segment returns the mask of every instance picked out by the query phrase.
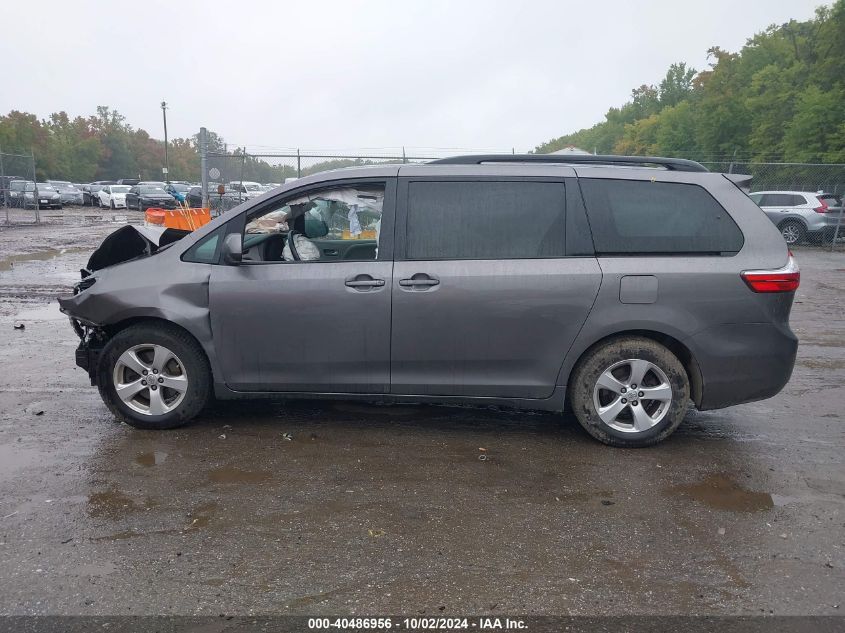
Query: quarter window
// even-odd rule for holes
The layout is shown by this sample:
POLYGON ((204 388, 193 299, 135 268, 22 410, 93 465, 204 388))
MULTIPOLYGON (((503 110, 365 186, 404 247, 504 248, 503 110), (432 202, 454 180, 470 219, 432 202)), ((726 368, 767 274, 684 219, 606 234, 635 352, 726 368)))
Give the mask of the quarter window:
POLYGON ((690 184, 627 180, 595 179, 584 178, 580 180, 590 220, 596 251, 603 254, 660 254, 691 253, 714 254, 739 251, 743 243, 742 233, 726 210, 702 187, 690 184))
POLYGON ((417 260, 440 259, 520 259, 561 257, 565 255, 565 186, 560 182, 502 181, 447 182, 418 181, 409 183, 407 230, 407 258, 417 260))

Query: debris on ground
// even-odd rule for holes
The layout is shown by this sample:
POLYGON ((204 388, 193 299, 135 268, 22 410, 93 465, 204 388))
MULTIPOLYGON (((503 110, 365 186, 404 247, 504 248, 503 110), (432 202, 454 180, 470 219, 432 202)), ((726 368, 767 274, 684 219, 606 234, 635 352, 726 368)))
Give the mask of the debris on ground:
POLYGON ((282 432, 282 438, 287 441, 291 441, 293 440, 293 436, 292 434, 288 432, 284 432, 283 434, 282 432))
POLYGON ((25 328, 25 324, 21 323, 16 323, 12 326, 17 330, 24 330, 25 328))

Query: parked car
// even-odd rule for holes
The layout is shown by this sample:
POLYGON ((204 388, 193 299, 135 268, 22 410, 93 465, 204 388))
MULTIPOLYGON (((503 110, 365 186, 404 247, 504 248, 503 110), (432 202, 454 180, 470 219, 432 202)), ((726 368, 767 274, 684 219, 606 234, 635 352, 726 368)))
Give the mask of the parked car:
POLYGON ((53 186, 46 182, 41 182, 37 183, 27 182, 23 191, 23 208, 30 208, 53 209, 63 209, 61 195, 53 186))
MULTIPOLYGON (((226 210, 235 206, 241 202, 239 193, 230 191, 224 187, 224 193, 222 197, 217 190, 221 183, 209 182, 207 186, 210 205, 214 208, 219 210, 223 206, 222 210, 226 210)), ((202 185, 195 185, 190 187, 186 197, 186 203, 191 207, 198 208, 202 206, 202 185)))
POLYGON ((117 180, 115 184, 120 184, 133 186, 138 184, 140 183, 140 179, 132 178, 123 178, 125 179, 121 179, 117 180))
POLYGON ((149 208, 176 209, 176 200, 161 187, 154 185, 139 184, 129 188, 125 197, 127 209, 136 209, 140 211, 144 211, 149 208))
POLYGON ((28 184, 35 184, 30 181, 22 179, 9 181, 8 198, 8 205, 11 207, 24 207, 24 192, 28 184))
MULTIPOLYGON (((191 186, 186 195, 186 202, 189 207, 196 208, 202 207, 203 200, 202 199, 202 186, 191 186)), ((213 190, 209 188, 210 195, 213 190)))
POLYGON ((100 204, 98 194, 101 189, 106 185, 116 184, 115 181, 96 181, 82 186, 83 196, 83 204, 93 206, 100 204))
POLYGON ((99 206, 112 209, 123 208, 127 208, 126 197, 131 188, 129 185, 118 185, 105 185, 99 190, 98 194, 99 206))
POLYGON ((74 294, 59 301, 82 339, 75 355, 115 416, 139 428, 160 429, 183 425, 201 410, 210 398, 315 397, 493 405, 562 411, 567 397, 579 422, 593 438, 614 446, 643 447, 664 440, 679 426, 691 401, 703 411, 772 397, 788 382, 798 343, 789 326, 789 313, 801 275, 778 230, 738 186, 744 177, 710 173, 698 163, 676 159, 594 156, 492 155, 448 158, 422 165, 375 166, 313 174, 219 217, 192 233, 121 227, 93 253, 74 294))
POLYGON ((832 239, 839 216, 842 212, 842 200, 833 194, 793 191, 759 191, 749 194, 751 198, 759 206, 780 231, 787 244, 792 245, 806 241, 818 243, 832 239))
POLYGON ((227 183, 227 188, 233 192, 240 194, 243 200, 250 199, 262 195, 265 191, 260 183, 256 182, 246 181, 241 182, 237 181, 227 183))
POLYGON ((70 182, 68 181, 49 180, 46 182, 56 189, 60 195, 62 204, 75 205, 82 205, 84 201, 83 192, 70 182))
POLYGON ((177 201, 184 202, 190 189, 189 185, 181 183, 172 182, 167 184, 164 188, 166 192, 173 196, 177 201))
POLYGON ((0 176, 0 206, 14 206, 11 204, 10 187, 12 181, 25 181, 25 179, 19 176, 0 176))

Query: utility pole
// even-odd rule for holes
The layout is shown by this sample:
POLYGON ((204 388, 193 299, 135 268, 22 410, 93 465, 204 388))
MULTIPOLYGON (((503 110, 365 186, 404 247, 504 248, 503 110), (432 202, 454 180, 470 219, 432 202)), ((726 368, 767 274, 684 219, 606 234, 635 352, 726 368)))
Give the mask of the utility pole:
POLYGON ((207 140, 207 129, 201 126, 199 134, 200 153, 201 163, 201 176, 202 198, 201 204, 203 208, 209 208, 208 176, 207 155, 207 149, 208 145, 207 140))
MULTIPOLYGON (((36 219, 36 223, 40 225, 40 211, 39 194, 37 184, 36 166, 34 154, 34 150, 31 150, 31 165, 33 177, 34 188, 33 192, 35 207, 36 219)), ((25 196, 23 206, 26 207, 25 196)))
POLYGON ((164 133, 165 166, 164 169, 165 180, 169 183, 169 175, 168 152, 168 141, 167 126, 166 113, 167 105, 165 101, 161 101, 161 108, 163 113, 164 133))

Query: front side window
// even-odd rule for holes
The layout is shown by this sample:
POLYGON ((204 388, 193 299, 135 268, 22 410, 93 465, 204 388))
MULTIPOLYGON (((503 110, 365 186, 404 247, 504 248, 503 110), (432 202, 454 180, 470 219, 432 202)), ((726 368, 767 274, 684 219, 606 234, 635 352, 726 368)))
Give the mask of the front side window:
POLYGON ((565 188, 561 182, 510 181, 417 181, 409 183, 406 240, 406 258, 413 260, 452 259, 527 259, 561 257, 565 255, 565 188))
POLYGON ((282 249, 255 249, 261 258, 289 262, 338 261, 363 261, 377 258, 385 190, 384 184, 362 184, 321 189, 299 194, 248 219, 245 229, 244 246, 278 241, 273 236, 281 237, 284 245, 282 249))
POLYGON ((603 254, 666 254, 689 253, 714 254, 739 251, 743 243, 742 233, 726 210, 701 186, 690 184, 643 181, 582 178, 580 182, 590 221, 596 252, 603 254))

